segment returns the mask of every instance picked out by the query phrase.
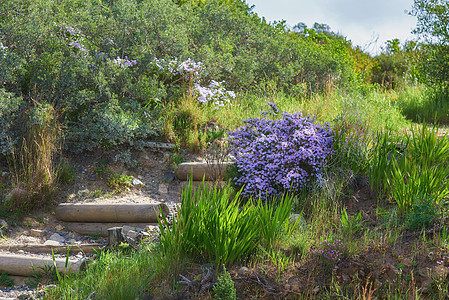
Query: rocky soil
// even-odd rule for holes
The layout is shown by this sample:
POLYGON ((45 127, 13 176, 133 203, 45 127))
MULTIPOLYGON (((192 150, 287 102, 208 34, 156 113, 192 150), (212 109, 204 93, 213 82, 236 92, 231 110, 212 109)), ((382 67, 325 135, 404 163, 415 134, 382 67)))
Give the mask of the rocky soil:
MULTIPOLYGON (((133 152, 130 158, 133 166, 129 167, 129 159, 125 162, 116 158, 127 149, 123 149, 112 152, 98 152, 85 154, 81 157, 72 157, 70 162, 75 171, 73 183, 61 187, 58 195, 52 204, 41 210, 17 219, 0 220, 1 224, 0 254, 14 253, 23 255, 49 257, 52 253, 33 253, 32 247, 37 245, 38 247, 51 246, 63 249, 57 256, 66 257, 64 245, 76 249, 83 245, 94 244, 100 247, 107 245, 107 238, 102 236, 98 233, 85 236, 73 231, 63 222, 57 220, 54 213, 55 206, 61 202, 112 204, 163 203, 168 206, 172 215, 176 213, 180 200, 180 193, 185 184, 175 179, 173 162, 171 161, 172 153, 167 150, 133 152), (114 173, 132 176, 132 185, 119 191, 113 189, 107 185, 107 175, 114 173)), ((0 299, 29 299, 42 297, 42 290, 48 287, 44 284, 40 283, 38 288, 32 286, 36 284, 29 278, 13 278, 15 282, 14 287, 0 287, 0 299)), ((158 235, 154 225, 149 228, 133 229, 124 226, 124 233, 131 241, 136 239, 138 235, 158 235)), ((70 259, 88 259, 93 255, 91 251, 83 251, 71 251, 70 259)), ((184 159, 194 161, 201 161, 200 157, 191 156, 186 154, 184 159)), ((8 181, 9 172, 4 171, 1 178, 3 182, 8 181)))

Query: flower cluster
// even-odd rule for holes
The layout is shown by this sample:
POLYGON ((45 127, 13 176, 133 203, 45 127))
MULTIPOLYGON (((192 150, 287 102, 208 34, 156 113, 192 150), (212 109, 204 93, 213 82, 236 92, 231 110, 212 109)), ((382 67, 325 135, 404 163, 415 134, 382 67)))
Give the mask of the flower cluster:
POLYGON ((197 96, 199 102, 204 103, 213 103, 217 109, 224 106, 224 101, 229 103, 231 99, 237 97, 233 91, 228 91, 223 87, 224 82, 219 82, 212 80, 208 87, 203 87, 196 82, 193 87, 194 87, 193 94, 197 96))
POLYGON ((190 89, 186 92, 190 93, 197 98, 199 102, 204 104, 211 103, 215 106, 216 109, 223 107, 225 102, 229 102, 236 97, 235 93, 232 91, 227 91, 224 86, 224 81, 220 82, 213 80, 211 80, 208 86, 202 86, 200 82, 201 81, 201 77, 207 75, 204 67, 201 62, 196 62, 189 58, 186 60, 179 63, 177 59, 173 59, 169 61, 165 61, 164 59, 160 59, 155 58, 154 63, 160 70, 168 70, 172 76, 180 76, 186 82, 192 85, 193 89, 190 89))
POLYGON ((4 52, 9 48, 7 46, 3 45, 3 44, 0 40, 0 52, 4 52))
POLYGON ((332 267, 332 271, 336 271, 337 265, 341 260, 344 254, 345 248, 344 244, 341 240, 329 241, 325 240, 320 243, 320 249, 311 251, 321 258, 326 266, 332 267))
POLYGON ((127 56, 126 56, 122 59, 118 57, 116 59, 112 60, 112 62, 123 68, 128 67, 129 67, 133 66, 137 64, 137 61, 135 60, 129 60, 127 56))
POLYGON ((253 196, 265 199, 278 195, 286 191, 298 192, 309 185, 313 180, 320 177, 323 163, 332 150, 333 135, 329 125, 322 126, 314 123, 314 119, 310 117, 302 117, 301 113, 291 114, 284 112, 281 119, 276 120, 264 119, 248 119, 243 121, 247 124, 229 133, 232 152, 235 158, 238 176, 232 179, 237 185, 244 186, 242 194, 246 196, 253 196))
MULTIPOLYGON (((90 52, 85 48, 86 40, 84 35, 78 28, 65 25, 62 29, 63 29, 68 45, 72 47, 76 53, 82 53, 86 58, 90 52)), ((131 60, 126 56, 123 58, 118 57, 114 59, 110 59, 108 53, 100 52, 96 52, 94 56, 97 59, 99 59, 104 62, 106 61, 110 61, 115 64, 122 68, 132 67, 137 64, 137 60, 131 60)), ((105 45, 115 45, 114 41, 109 38, 105 38, 102 40, 105 45)), ((96 68, 96 64, 93 64, 88 66, 92 69, 96 68)))
POLYGON ((438 272, 439 277, 446 277, 449 272, 448 259, 448 257, 443 257, 441 260, 436 262, 438 265, 437 274, 438 272))

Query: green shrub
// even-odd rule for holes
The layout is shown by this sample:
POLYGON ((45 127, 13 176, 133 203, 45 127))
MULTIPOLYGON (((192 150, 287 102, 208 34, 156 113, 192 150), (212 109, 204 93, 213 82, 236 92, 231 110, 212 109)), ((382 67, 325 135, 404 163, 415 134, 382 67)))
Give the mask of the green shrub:
MULTIPOLYGON (((189 58, 202 63, 207 71, 203 79, 205 84, 213 79, 218 82, 226 81, 226 88, 242 92, 269 80, 276 80, 279 89, 287 91, 318 92, 334 85, 343 86, 354 80, 356 73, 352 67, 355 60, 350 54, 350 45, 343 37, 316 41, 289 30, 284 23, 270 24, 256 15, 243 1, 206 0, 202 5, 178 5, 170 0, 145 0, 97 1, 63 0, 55 4, 52 0, 33 1, 1 1, 0 6, 1 49, 0 58, 0 88, 9 93, 8 98, 24 99, 24 107, 31 107, 36 95, 45 95, 45 102, 54 106, 61 114, 60 119, 66 129, 66 149, 72 151, 92 150, 97 147, 110 147, 121 144, 139 145, 147 139, 158 138, 160 130, 161 107, 178 100, 185 92, 185 81, 158 67, 156 61, 176 59, 180 62, 189 58), (76 11, 70 8, 76 6, 76 11)), ((9 103, 7 108, 0 107, 0 115, 6 115, 5 128, 17 130, 8 124, 14 121, 18 107, 9 103)), ((6 135, 0 133, 0 146, 3 154, 7 148, 6 135)), ((12 141, 17 140, 21 135, 13 134, 12 141)), ((181 129, 185 124, 178 124, 181 129)))
POLYGON ((213 289, 215 296, 214 294, 214 299, 217 300, 235 300, 236 298, 236 290, 230 274, 226 271, 225 267, 222 274, 218 277, 217 282, 214 287, 213 289))
POLYGON ((437 205, 433 201, 432 197, 422 198, 417 196, 414 203, 413 207, 410 212, 405 215, 405 229, 410 230, 419 230, 427 228, 431 226, 437 218, 438 214, 437 205))
POLYGON ((109 177, 107 181, 108 186, 118 191, 122 191, 127 188, 131 188, 132 186, 132 176, 129 176, 124 174, 120 174, 113 172, 109 177))
POLYGON ((19 137, 23 136, 25 129, 23 125, 24 122, 19 121, 22 114, 22 109, 24 105, 24 102, 21 97, 16 97, 13 93, 9 93, 5 91, 5 89, 0 88, 0 128, 3 128, 0 132, 0 155, 5 155, 10 154, 11 146, 15 147, 19 141, 19 137))

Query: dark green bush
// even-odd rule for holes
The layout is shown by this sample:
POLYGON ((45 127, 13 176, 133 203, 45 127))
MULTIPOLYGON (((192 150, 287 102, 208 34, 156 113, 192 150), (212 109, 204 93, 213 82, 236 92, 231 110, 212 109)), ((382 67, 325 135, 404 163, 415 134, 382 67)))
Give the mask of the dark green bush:
MULTIPOLYGON (((315 40, 290 31, 283 22, 271 24, 260 18, 243 2, 216 0, 177 4, 169 0, 135 0, 101 1, 64 0, 56 2, 48 0, 2 1, 0 5, 0 85, 11 99, 22 98, 24 107, 31 107, 34 99, 50 104, 60 113, 60 120, 66 129, 66 148, 73 151, 89 150, 102 146, 107 147, 125 143, 132 144, 158 135, 159 127, 155 113, 157 107, 178 100, 185 91, 185 81, 156 66, 156 61, 177 59, 180 63, 189 58, 204 64, 206 72, 202 76, 205 82, 213 80, 226 82, 226 88, 237 91, 245 91, 268 80, 275 80, 279 88, 289 91, 318 92, 330 85, 343 85, 354 79, 353 60, 348 51, 351 45, 342 38, 315 40)), ((18 107, 8 103, 8 107, 0 107, 0 114, 11 116, 6 122, 12 122, 18 107)), ((3 134, 0 141, 3 153, 6 143, 3 134)), ((18 137, 17 133, 11 133, 13 140, 18 137)))

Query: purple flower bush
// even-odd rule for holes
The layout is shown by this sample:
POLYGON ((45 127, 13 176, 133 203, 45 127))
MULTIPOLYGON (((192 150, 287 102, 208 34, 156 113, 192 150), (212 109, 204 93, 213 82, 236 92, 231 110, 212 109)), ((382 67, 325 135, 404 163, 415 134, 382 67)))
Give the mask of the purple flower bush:
MULTIPOLYGON (((314 119, 309 116, 303 118, 300 112, 293 114, 283 112, 282 119, 274 120, 265 118, 259 119, 255 118, 245 120, 246 125, 230 133, 230 142, 236 165, 237 176, 232 179, 237 186, 243 186, 243 195, 249 197, 260 197, 265 200, 273 196, 277 196, 286 191, 299 192, 309 185, 313 180, 321 177, 323 163, 332 150, 333 135, 329 125, 322 126, 314 123, 314 119)), ((274 104, 270 104, 273 110, 272 114, 278 114, 278 109, 274 104)))

